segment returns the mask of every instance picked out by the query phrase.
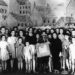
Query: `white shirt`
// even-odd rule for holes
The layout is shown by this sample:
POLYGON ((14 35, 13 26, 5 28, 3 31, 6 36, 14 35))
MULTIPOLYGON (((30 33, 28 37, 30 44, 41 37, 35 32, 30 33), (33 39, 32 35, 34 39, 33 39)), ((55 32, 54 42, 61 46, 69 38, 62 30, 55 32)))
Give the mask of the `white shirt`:
POLYGON ((10 44, 15 44, 17 40, 17 38, 15 37, 10 36, 12 37, 8 37, 7 42, 10 44))
POLYGON ((26 46, 25 48, 24 46, 24 55, 26 56, 30 56, 31 54, 30 53, 32 48, 30 46, 26 46))

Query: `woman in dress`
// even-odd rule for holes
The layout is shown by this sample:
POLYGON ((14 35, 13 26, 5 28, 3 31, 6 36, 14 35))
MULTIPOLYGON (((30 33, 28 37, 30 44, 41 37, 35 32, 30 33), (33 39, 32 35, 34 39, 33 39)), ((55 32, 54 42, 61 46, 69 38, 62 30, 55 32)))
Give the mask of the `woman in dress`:
POLYGON ((62 43, 62 50, 63 62, 63 68, 64 70, 66 65, 69 71, 69 47, 70 43, 69 38, 69 34, 65 34, 65 37, 62 43))
POLYGON ((9 58, 9 53, 8 44, 6 40, 6 36, 4 35, 2 35, 1 38, 2 38, 0 42, 0 57, 2 61, 2 65, 4 71, 5 70, 7 69, 7 63, 6 63, 9 58))
POLYGON ((12 36, 8 37, 7 42, 8 42, 10 47, 10 52, 11 62, 11 66, 12 70, 13 68, 14 59, 16 58, 16 54, 15 49, 16 51, 15 46, 15 45, 17 41, 17 37, 15 37, 15 31, 13 30, 11 31, 11 35, 12 36))
POLYGON ((20 36, 23 40, 23 45, 25 43, 25 39, 24 32, 23 30, 19 30, 19 38, 20 36))
POLYGON ((52 38, 53 36, 51 47, 51 51, 52 55, 53 59, 52 57, 53 63, 53 69, 56 70, 60 70, 60 61, 59 54, 62 50, 62 43, 60 39, 58 38, 56 33, 53 33, 53 34, 52 38))
POLYGON ((16 45, 16 57, 18 60, 18 70, 22 70, 23 68, 23 51, 24 47, 23 40, 21 37, 19 37, 17 42, 16 45))

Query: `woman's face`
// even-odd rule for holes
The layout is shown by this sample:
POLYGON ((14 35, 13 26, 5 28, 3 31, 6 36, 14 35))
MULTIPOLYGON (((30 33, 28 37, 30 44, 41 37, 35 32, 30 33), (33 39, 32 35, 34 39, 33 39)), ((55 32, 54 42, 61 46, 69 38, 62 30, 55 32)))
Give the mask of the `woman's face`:
POLYGON ((31 27, 29 31, 32 32, 32 28, 31 27))
POLYGON ((14 30, 17 31, 17 28, 15 26, 14 30))
POLYGON ((54 31, 55 30, 51 29, 51 33, 54 33, 54 31))
POLYGON ((9 32, 9 30, 6 30, 6 34, 10 33, 9 32))
POLYGON ((15 31, 12 31, 11 34, 13 36, 15 36, 15 31))
POLYGON ((36 38, 39 38, 39 34, 36 34, 36 38))
POLYGON ((57 37, 56 33, 54 33, 53 36, 54 39, 58 38, 57 37))
POLYGON ((2 36, 2 41, 5 41, 5 36, 2 36))
POLYGON ((51 35, 48 35, 48 38, 52 38, 51 35))
POLYGON ((46 32, 49 33, 49 29, 47 29, 46 32))
POLYGON ((23 31, 20 31, 19 34, 21 36, 23 36, 23 31))
POLYGON ((5 28, 2 28, 1 30, 1 34, 2 32, 4 35, 5 31, 5 28))
POLYGON ((63 32, 63 29, 60 29, 60 34, 64 33, 63 32))
POLYGON ((59 33, 59 29, 56 29, 56 33, 59 33))
POLYGON ((28 30, 28 28, 26 28, 26 33, 28 30))

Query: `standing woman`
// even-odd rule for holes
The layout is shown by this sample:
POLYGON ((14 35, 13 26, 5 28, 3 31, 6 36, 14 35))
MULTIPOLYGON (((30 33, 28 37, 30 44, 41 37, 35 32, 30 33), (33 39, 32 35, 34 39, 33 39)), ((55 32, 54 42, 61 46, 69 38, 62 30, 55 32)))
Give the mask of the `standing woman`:
POLYGON ((31 47, 32 49, 31 48, 32 52, 31 50, 32 54, 32 63, 31 61, 32 65, 31 64, 32 68, 32 69, 35 73, 35 40, 36 42, 35 37, 33 34, 33 31, 31 27, 30 29, 28 39, 31 47))
POLYGON ((23 45, 25 43, 25 39, 24 32, 23 30, 19 30, 19 38, 20 36, 23 40, 23 45))
POLYGON ((69 47, 70 43, 69 38, 69 34, 66 33, 65 36, 65 38, 62 44, 63 49, 62 50, 63 62, 63 68, 64 70, 66 65, 69 71, 69 47), (65 63, 66 63, 66 64, 65 65, 65 63))
POLYGON ((62 50, 62 43, 60 39, 58 38, 56 33, 53 33, 53 37, 51 46, 51 50, 53 59, 52 58, 53 62, 53 69, 56 70, 60 70, 60 61, 59 54, 62 50))
POLYGON ((35 42, 36 49, 35 60, 36 64, 35 62, 36 72, 39 68, 39 65, 38 67, 39 63, 37 56, 37 51, 40 41, 40 34, 38 32, 36 35, 36 44, 35 42))
POLYGON ((64 29, 60 29, 58 37, 63 43, 64 37, 64 29))
POLYGON ((11 58, 11 68, 13 69, 14 60, 16 57, 15 45, 17 41, 17 37, 15 37, 15 31, 13 30, 11 31, 11 35, 12 36, 8 37, 7 41, 8 41, 10 47, 10 51, 11 55, 10 54, 11 58))
POLYGON ((0 57, 2 61, 2 66, 3 70, 6 70, 7 68, 7 63, 6 63, 9 58, 9 53, 8 44, 6 40, 6 36, 4 35, 1 36, 0 47, 0 57))

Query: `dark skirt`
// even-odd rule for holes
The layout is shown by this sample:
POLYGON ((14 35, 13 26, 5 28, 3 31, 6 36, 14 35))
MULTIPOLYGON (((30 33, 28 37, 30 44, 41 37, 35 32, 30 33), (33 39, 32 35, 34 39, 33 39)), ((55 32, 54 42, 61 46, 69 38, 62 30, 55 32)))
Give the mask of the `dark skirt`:
POLYGON ((45 57, 37 58, 37 63, 43 63, 41 64, 45 63, 48 63, 49 59, 49 56, 47 56, 45 57))

